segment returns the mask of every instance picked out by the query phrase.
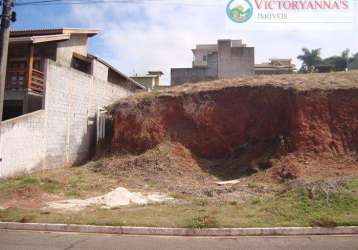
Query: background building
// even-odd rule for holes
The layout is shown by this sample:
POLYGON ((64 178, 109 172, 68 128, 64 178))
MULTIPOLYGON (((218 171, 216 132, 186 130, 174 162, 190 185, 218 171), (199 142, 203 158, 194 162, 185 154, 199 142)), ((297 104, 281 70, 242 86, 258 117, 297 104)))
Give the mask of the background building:
POLYGON ((191 83, 210 80, 230 78, 234 78, 247 75, 253 75, 255 72, 255 64, 254 66, 255 56, 254 47, 248 47, 239 40, 226 40, 218 40, 218 44, 198 45, 193 50, 194 59, 192 64, 192 68, 171 68, 171 85, 179 85, 185 83, 191 83))
POLYGON ((354 61, 349 65, 349 69, 352 70, 358 70, 358 52, 355 56, 354 61))
POLYGON ((296 65, 292 64, 292 59, 268 59, 271 61, 269 62, 255 65, 255 74, 260 74, 258 75, 265 74, 269 75, 276 74, 289 74, 293 73, 296 69, 296 65))
POLYGON ((164 73, 161 71, 147 71, 149 72, 145 75, 135 75, 130 78, 137 82, 144 86, 145 86, 148 91, 151 91, 155 89, 158 89, 166 87, 167 86, 162 86, 160 83, 160 78, 164 73))

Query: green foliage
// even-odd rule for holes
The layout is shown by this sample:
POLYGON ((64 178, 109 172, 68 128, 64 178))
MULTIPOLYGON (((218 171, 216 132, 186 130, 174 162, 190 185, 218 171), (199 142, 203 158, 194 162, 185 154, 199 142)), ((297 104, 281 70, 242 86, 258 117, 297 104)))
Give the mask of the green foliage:
POLYGON ((303 63, 302 67, 300 71, 304 73, 309 73, 314 72, 315 68, 318 64, 322 62, 321 53, 321 49, 314 49, 310 50, 307 48, 302 48, 303 54, 299 55, 297 58, 303 62, 303 63))
POLYGON ((334 219, 327 217, 319 217, 321 218, 314 219, 311 221, 310 226, 315 227, 327 227, 329 228, 338 226, 334 219))
POLYGON ((251 200, 251 204, 256 205, 261 203, 261 199, 259 198, 255 198, 251 200))
POLYGON ((209 202, 207 197, 202 197, 204 198, 201 198, 198 202, 200 206, 206 206, 210 203, 209 202))
POLYGON ((238 202, 236 201, 231 201, 228 203, 232 206, 237 206, 238 204, 238 202))
POLYGON ((60 182, 54 179, 50 178, 45 178, 41 180, 41 182, 40 186, 43 191, 49 193, 57 193, 61 191, 61 186, 60 182))
POLYGON ((74 174, 68 177, 65 187, 64 186, 65 195, 69 197, 85 197, 87 193, 95 189, 95 188, 97 184, 91 181, 85 172, 80 169, 78 169, 74 174))
POLYGON ((333 56, 323 59, 320 57, 321 51, 321 49, 314 49, 310 50, 306 48, 302 48, 303 54, 298 56, 297 58, 303 62, 302 67, 300 70, 301 73, 311 73, 315 71, 317 66, 319 65, 323 65, 328 68, 332 71, 345 71, 349 64, 353 62, 354 59, 349 49, 344 50, 339 56, 333 56))
POLYGON ((0 182, 0 192, 6 195, 10 195, 11 193, 34 189, 32 190, 40 190, 49 193, 53 193, 60 192, 61 188, 60 184, 57 180, 50 178, 46 178, 42 179, 38 177, 29 175, 25 175, 1 181, 0 182))
POLYGON ((345 71, 348 66, 353 60, 352 54, 351 54, 349 49, 347 49, 343 51, 340 56, 334 56, 327 58, 323 60, 323 64, 331 66, 333 71, 345 71))
POLYGON ((24 176, 14 178, 6 180, 0 181, 0 191, 19 190, 27 188, 32 187, 39 184, 40 182, 38 179, 32 176, 28 175, 24 175, 24 176))
POLYGON ((208 228, 216 227, 216 223, 215 220, 207 215, 196 215, 194 216, 193 216, 190 223, 188 227, 191 228, 197 229, 208 228))
POLYGON ((358 192, 358 179, 354 179, 347 182, 347 189, 352 190, 358 192))
POLYGON ((0 180, 0 198, 7 198, 18 192, 25 193, 29 195, 39 192, 54 193, 59 193, 70 197, 83 198, 100 194, 112 190, 118 186, 118 180, 114 178, 104 176, 94 172, 86 168, 69 168, 67 169, 62 169, 40 172, 29 175, 24 175, 4 180, 0 180))

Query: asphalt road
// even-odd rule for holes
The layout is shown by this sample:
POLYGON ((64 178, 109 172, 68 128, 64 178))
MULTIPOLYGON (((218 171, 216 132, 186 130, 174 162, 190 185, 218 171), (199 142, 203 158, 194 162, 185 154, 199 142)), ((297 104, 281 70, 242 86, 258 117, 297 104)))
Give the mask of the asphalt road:
POLYGON ((246 237, 224 238, 209 238, 187 237, 152 237, 112 235, 53 233, 20 231, 8 231, 0 230, 0 250, 58 250, 77 250, 81 249, 107 250, 118 249, 123 250, 127 249, 144 250, 153 250, 196 249, 210 250, 211 249, 219 250, 224 249, 234 249, 238 250, 243 249, 263 249, 267 250, 276 249, 291 249, 318 250, 322 249, 327 250, 335 249, 344 250, 349 249, 358 250, 358 236, 315 236, 281 237, 246 237))

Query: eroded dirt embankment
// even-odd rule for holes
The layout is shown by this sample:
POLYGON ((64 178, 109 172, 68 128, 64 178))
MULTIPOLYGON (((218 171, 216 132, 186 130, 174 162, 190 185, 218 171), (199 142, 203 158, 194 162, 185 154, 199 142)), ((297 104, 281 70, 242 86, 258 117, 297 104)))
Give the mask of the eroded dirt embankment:
POLYGON ((238 157, 253 158, 263 158, 280 157, 291 154, 316 159, 340 158, 341 156, 356 154, 358 147, 358 73, 342 74, 320 74, 309 76, 295 76, 261 77, 219 81, 184 86, 165 91, 139 95, 122 101, 113 106, 114 122, 114 133, 112 143, 112 151, 127 151, 133 153, 143 153, 167 141, 181 144, 197 156, 207 159, 230 159, 238 157))

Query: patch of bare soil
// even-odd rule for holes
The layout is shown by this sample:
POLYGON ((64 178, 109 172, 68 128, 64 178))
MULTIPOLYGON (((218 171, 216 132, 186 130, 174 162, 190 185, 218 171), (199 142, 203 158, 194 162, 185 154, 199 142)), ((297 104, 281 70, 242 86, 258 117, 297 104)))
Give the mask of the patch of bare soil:
POLYGON ((179 190, 184 193, 192 193, 207 187, 217 179, 212 176, 200 167, 209 164, 206 161, 196 157, 188 150, 180 144, 163 143, 154 148, 149 150, 143 154, 138 155, 130 154, 118 154, 108 157, 104 157, 97 161, 92 162, 86 165, 95 171, 117 176, 121 182, 125 183, 127 187, 137 189, 149 188, 149 190, 158 188, 162 190, 166 190, 172 192, 179 190))
POLYGON ((5 200, 5 201, 1 202, 1 206, 6 209, 11 208, 36 209, 41 208, 46 205, 47 201, 48 202, 59 200, 64 198, 60 196, 55 194, 51 194, 47 193, 35 188, 27 188, 25 189, 19 190, 12 194, 11 198, 5 200))
POLYGON ((269 170, 269 173, 272 178, 281 180, 296 179, 307 177, 326 178, 330 177, 349 176, 358 176, 358 154, 347 155, 343 155, 335 157, 316 157, 313 155, 300 155, 298 156, 291 154, 279 158, 279 159, 274 161, 273 168, 269 170))
POLYGON ((282 184, 294 180, 299 180, 312 177, 316 179, 343 176, 358 176, 358 155, 346 155, 333 158, 316 158, 312 155, 305 155, 285 154, 276 142, 265 141, 232 150, 225 158, 218 160, 209 160, 197 156, 180 143, 173 143, 165 142, 141 154, 120 153, 102 158, 86 165, 93 170, 119 178, 121 185, 132 190, 142 191, 156 191, 169 193, 176 198, 183 199, 200 199, 204 197, 211 200, 244 202, 255 197, 269 196, 282 189, 282 184), (219 185, 219 181, 238 180, 238 183, 219 185))
POLYGON ((143 191, 143 190, 169 193, 176 198, 205 198, 223 201, 238 200, 243 202, 255 196, 271 193, 273 186, 257 185, 252 182, 255 178, 254 174, 260 171, 260 164, 265 165, 259 161, 253 164, 246 155, 244 158, 239 159, 229 155, 226 159, 213 161, 197 157, 180 143, 162 143, 162 144, 139 155, 129 154, 117 154, 94 161, 86 165, 93 170, 112 176, 117 176, 120 180, 121 185, 133 190, 143 191), (221 181, 239 180, 238 182, 223 184, 217 182, 221 181))

